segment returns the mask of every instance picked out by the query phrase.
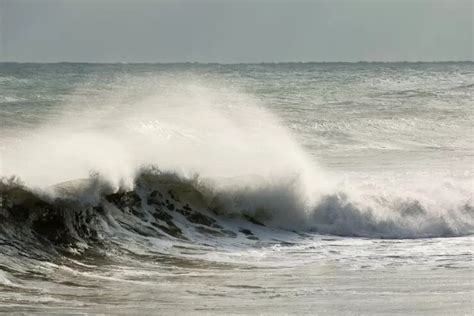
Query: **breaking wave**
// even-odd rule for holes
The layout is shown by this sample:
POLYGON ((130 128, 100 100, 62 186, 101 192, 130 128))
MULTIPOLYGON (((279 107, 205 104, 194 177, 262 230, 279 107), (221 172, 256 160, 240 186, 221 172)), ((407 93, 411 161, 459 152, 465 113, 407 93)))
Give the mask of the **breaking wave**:
POLYGON ((98 249, 113 249, 119 240, 136 241, 153 237, 162 240, 174 240, 209 244, 211 239, 239 240, 239 236, 251 243, 258 243, 259 237, 255 230, 268 230, 269 234, 291 230, 302 234, 313 233, 376 238, 421 238, 471 235, 474 231, 474 206, 469 191, 447 187, 444 193, 429 193, 396 194, 396 190, 367 191, 353 190, 353 186, 341 185, 311 159, 276 118, 247 95, 219 87, 211 88, 195 84, 147 86, 145 82, 132 82, 127 85, 144 87, 140 91, 126 90, 89 101, 80 108, 64 106, 64 113, 18 141, 9 144, 5 139, 0 168, 3 179, 1 183, 0 238, 19 251, 25 248, 82 251, 91 247, 98 249))
POLYGON ((59 184, 46 191, 33 191, 12 180, 4 180, 1 187, 1 214, 0 234, 4 240, 28 241, 44 248, 44 243, 56 247, 72 249, 108 244, 121 233, 136 238, 150 237, 200 243, 206 241, 210 237, 218 239, 231 239, 241 235, 258 242, 254 229, 263 230, 267 229, 277 237, 279 230, 290 230, 302 233, 314 233, 377 238, 416 238, 461 236, 474 233, 474 209, 471 202, 436 215, 417 200, 393 201, 379 207, 392 208, 383 216, 375 209, 357 204, 343 193, 323 195, 309 209, 297 190, 296 180, 270 182, 253 178, 250 186, 224 186, 198 178, 187 179, 177 175, 148 169, 141 172, 135 180, 134 189, 130 190, 116 189, 98 176, 59 184))

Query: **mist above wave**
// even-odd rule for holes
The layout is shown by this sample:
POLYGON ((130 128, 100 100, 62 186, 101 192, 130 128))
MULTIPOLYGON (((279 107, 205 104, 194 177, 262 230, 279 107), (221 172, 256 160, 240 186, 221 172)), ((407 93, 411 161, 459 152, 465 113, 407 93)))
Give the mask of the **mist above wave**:
POLYGON ((305 177, 311 177, 313 182, 318 177, 309 175, 321 171, 274 116, 262 107, 256 99, 248 95, 211 83, 184 82, 179 80, 148 82, 131 78, 123 84, 121 89, 105 93, 99 98, 73 99, 62 107, 62 113, 27 136, 6 144, 2 154, 0 169, 2 175, 19 175, 27 185, 43 187, 64 181, 85 177, 93 170, 116 185, 132 185, 136 171, 144 165, 157 165, 163 170, 177 171, 186 174, 197 173, 205 177, 224 177, 254 174, 263 175, 299 174, 305 177))

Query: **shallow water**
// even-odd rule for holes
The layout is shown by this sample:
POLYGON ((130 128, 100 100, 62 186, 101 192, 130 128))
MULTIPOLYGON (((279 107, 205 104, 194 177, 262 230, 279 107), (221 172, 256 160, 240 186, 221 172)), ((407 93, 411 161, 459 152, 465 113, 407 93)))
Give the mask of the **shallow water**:
POLYGON ((336 238, 315 236, 306 238, 299 244, 284 246, 279 245, 230 251, 222 249, 205 252, 191 248, 176 250, 180 255, 157 255, 133 256, 125 260, 106 262, 96 262, 96 258, 86 256, 81 258, 82 263, 71 261, 54 264, 44 262, 34 267, 35 275, 28 273, 18 274, 13 281, 15 286, 2 286, 2 311, 18 311, 57 313, 70 312, 113 313, 134 313, 138 310, 144 313, 206 313, 210 312, 235 314, 276 313, 301 313, 426 314, 438 313, 469 314, 472 309, 472 238, 459 238, 409 241, 336 238))

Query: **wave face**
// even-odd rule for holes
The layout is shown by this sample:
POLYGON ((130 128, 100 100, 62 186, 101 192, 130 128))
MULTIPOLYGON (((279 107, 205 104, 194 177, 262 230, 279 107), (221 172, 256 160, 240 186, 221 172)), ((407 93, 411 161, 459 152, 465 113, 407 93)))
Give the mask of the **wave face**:
POLYGON ((259 241, 258 233, 252 232, 278 229, 297 231, 301 233, 317 233, 356 237, 389 238, 417 238, 462 236, 472 234, 474 226, 474 207, 469 203, 439 214, 434 214, 417 200, 386 201, 378 207, 390 209, 388 216, 382 217, 373 208, 360 206, 342 193, 323 195, 308 209, 296 187, 294 181, 286 182, 281 180, 271 183, 253 177, 251 184, 224 186, 198 178, 189 179, 156 170, 142 170, 137 177, 132 190, 115 189, 111 184, 96 176, 91 178, 63 183, 52 188, 47 192, 33 191, 12 180, 3 182, 1 189, 2 205, 0 232, 4 241, 14 240, 18 243, 36 244, 35 251, 49 251, 56 249, 80 251, 88 247, 111 248, 110 242, 119 235, 128 236, 118 244, 124 246, 131 236, 139 240, 144 237, 200 243, 208 242, 208 237, 225 240, 246 237, 253 241, 259 241))

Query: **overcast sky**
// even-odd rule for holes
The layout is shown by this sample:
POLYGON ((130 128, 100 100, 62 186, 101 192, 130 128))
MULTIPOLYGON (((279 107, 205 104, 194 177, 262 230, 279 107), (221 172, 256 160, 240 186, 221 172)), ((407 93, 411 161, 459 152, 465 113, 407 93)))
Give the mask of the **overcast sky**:
POLYGON ((231 0, 128 0, 0 0, 0 61, 26 61, 47 62, 70 61, 101 62, 181 62, 185 61, 233 63, 238 62, 326 61, 424 61, 473 60, 473 0, 315 0, 311 1, 231 0))

